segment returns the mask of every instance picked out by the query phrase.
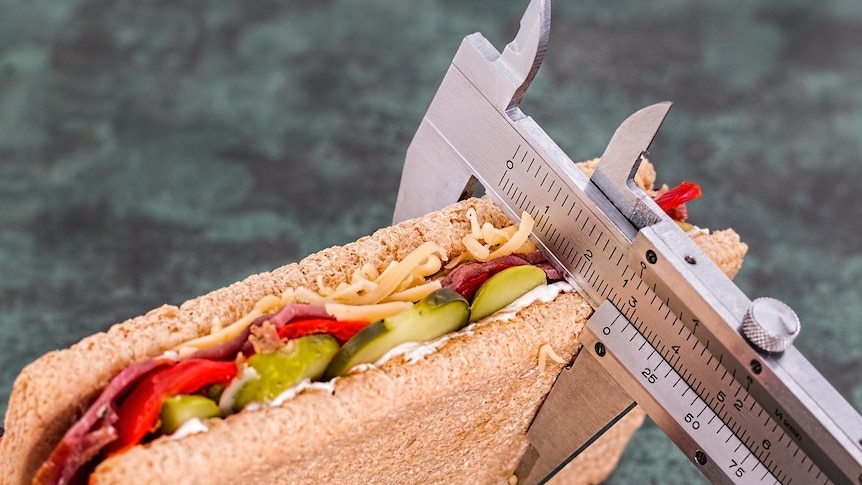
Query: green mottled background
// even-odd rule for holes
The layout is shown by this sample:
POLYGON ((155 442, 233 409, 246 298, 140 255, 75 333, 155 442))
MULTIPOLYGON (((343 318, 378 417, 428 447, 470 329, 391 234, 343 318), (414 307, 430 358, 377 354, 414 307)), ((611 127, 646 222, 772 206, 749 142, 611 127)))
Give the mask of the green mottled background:
MULTIPOLYGON (((176 303, 254 273, 281 265, 325 246, 344 243, 389 223, 406 147, 463 36, 479 29, 499 48, 513 37, 526 1, 220 1, 2 0, 0 4, 0 407, 3 412, 14 375, 36 356, 166 302, 176 303)), ((681 0, 625 1, 556 1, 548 56, 522 107, 576 160, 600 155, 616 125, 637 108, 668 98, 676 103, 651 150, 663 181, 695 180, 705 188, 704 200, 689 205, 695 221, 704 227, 735 227, 752 248, 738 282, 750 296, 771 295, 792 303, 805 325, 797 345, 857 408, 862 408, 862 227, 862 3, 857 0, 687 1, 681 0)), ((650 424, 636 435, 611 483, 693 483, 704 480, 658 429, 650 424)))

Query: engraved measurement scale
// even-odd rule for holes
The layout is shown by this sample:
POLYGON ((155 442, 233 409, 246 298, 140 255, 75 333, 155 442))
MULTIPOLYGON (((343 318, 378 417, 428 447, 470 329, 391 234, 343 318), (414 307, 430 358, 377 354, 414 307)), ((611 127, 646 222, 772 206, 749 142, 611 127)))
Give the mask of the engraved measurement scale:
POLYGON ((562 372, 527 434, 531 444, 516 473, 522 485, 544 481, 631 409, 635 400, 708 477, 716 483, 862 483, 862 418, 791 345, 800 325, 787 305, 772 299, 749 300, 643 192, 633 186, 633 174, 669 109, 670 103, 655 104, 628 117, 614 134, 594 174, 588 179, 532 119, 520 112, 519 103, 539 67, 546 47, 550 17, 548 0, 531 1, 516 39, 500 54, 479 33, 465 37, 408 150, 394 217, 395 222, 432 211, 473 192, 477 182, 514 221, 525 212, 534 218, 533 239, 597 310, 579 339, 584 347, 570 368, 562 372))

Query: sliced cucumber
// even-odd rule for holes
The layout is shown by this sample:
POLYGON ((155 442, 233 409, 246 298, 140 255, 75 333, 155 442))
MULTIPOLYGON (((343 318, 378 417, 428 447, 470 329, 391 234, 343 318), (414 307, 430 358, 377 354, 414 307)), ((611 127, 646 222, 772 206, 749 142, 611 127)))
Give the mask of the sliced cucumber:
POLYGON ((447 288, 443 288, 435 291, 408 310, 391 317, 376 322, 366 327, 347 342, 343 346, 332 360, 324 375, 324 380, 345 374, 350 368, 362 363, 373 363, 397 345, 408 342, 420 342, 434 339, 463 327, 467 323, 469 312, 469 304, 459 293, 447 288))
POLYGON ((330 335, 321 334, 302 337, 289 341, 287 345, 274 352, 255 354, 246 361, 257 373, 260 377, 244 384, 237 393, 233 405, 234 410, 238 411, 251 402, 264 402, 273 399, 286 390, 304 379, 319 379, 339 349, 338 341, 330 335))
POLYGON ((540 268, 530 265, 522 265, 508 268, 490 277, 477 291, 474 296, 470 314, 470 322, 477 321, 492 314, 508 305, 524 294, 546 282, 545 272, 540 268))

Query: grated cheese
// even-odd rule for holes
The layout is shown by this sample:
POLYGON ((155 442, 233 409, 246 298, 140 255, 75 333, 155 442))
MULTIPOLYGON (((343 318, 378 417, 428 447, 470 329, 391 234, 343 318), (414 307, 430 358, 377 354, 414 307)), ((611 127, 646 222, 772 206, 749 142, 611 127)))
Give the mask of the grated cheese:
POLYGON ((383 300, 382 303, 397 301, 404 301, 413 302, 418 301, 424 298, 434 291, 442 287, 440 280, 435 280, 417 286, 413 286, 410 288, 392 294, 383 300))
POLYGON ((531 215, 525 211, 522 213, 521 222, 517 230, 507 242, 492 252, 488 257, 489 260, 493 259, 514 253, 517 250, 527 241, 531 233, 533 227, 534 221, 531 215))
POLYGON ((364 294, 358 294, 349 301, 343 301, 343 303, 357 304, 357 305, 374 303, 378 303, 394 291, 404 278, 408 276, 413 269, 423 263, 430 257, 435 254, 439 254, 441 258, 447 258, 443 248, 437 244, 432 242, 425 242, 396 265, 393 270, 386 275, 382 275, 377 282, 377 287, 373 290, 364 294))
POLYGON ((478 219, 475 211, 471 208, 466 212, 471 224, 471 233, 465 236, 462 240, 469 257, 478 261, 489 261, 493 259, 515 253, 531 252, 536 249, 529 240, 534 221, 531 215, 525 211, 521 216, 521 223, 517 226, 511 226, 501 229, 496 229, 489 223, 485 223, 484 227, 479 226, 478 219), (495 250, 493 246, 498 246, 495 250))
MULTIPOLYGON (((347 282, 342 281, 333 288, 327 285, 323 274, 316 277, 316 291, 306 287, 288 288, 280 296, 270 295, 264 297, 256 303, 252 311, 226 326, 217 320, 213 321, 211 334, 191 340, 174 348, 184 358, 197 350, 210 348, 233 339, 261 315, 277 311, 285 305, 293 303, 304 303, 325 306, 330 315, 340 320, 352 320, 375 321, 395 314, 410 308, 413 302, 420 300, 441 287, 440 281, 428 281, 427 278, 439 272, 448 258, 443 248, 431 241, 422 244, 400 261, 393 261, 380 273, 372 263, 366 263, 354 271, 347 282)), ((470 225, 470 232, 461 240, 467 250, 444 267, 451 269, 456 264, 465 260, 486 261, 514 253, 526 253, 535 251, 535 247, 528 239, 535 221, 528 213, 523 212, 520 224, 497 229, 490 222, 480 223, 476 210, 471 207, 466 212, 470 225)))
MULTIPOLYGON (((318 278, 318 292, 303 287, 297 288, 294 294, 297 301, 322 305, 333 303, 359 306, 376 304, 387 301, 404 299, 404 295, 392 298, 392 295, 426 284, 425 278, 438 272, 442 268, 442 263, 447 257, 443 248, 434 242, 425 242, 400 261, 390 263, 384 271, 378 275, 372 265, 367 264, 352 273, 349 284, 342 282, 333 290, 323 284, 322 278, 318 278)), ((427 295, 429 286, 422 289, 417 289, 413 294, 427 295)))
POLYGON ((491 223, 487 222, 482 227, 482 238, 486 244, 493 246, 503 244, 509 240, 517 230, 513 225, 502 229, 495 228, 491 223))
POLYGON ((200 349, 210 348, 233 339, 237 336, 256 319, 260 316, 277 310, 284 306, 282 299, 274 295, 267 295, 260 299, 255 305, 251 312, 243 316, 231 324, 214 333, 188 341, 175 348, 182 356, 200 349))
POLYGON ((560 364, 566 364, 566 361, 556 353, 549 343, 545 343, 539 350, 538 357, 538 366, 540 369, 544 369, 547 363, 548 358, 552 359, 551 360, 560 364))
POLYGON ((323 305, 327 302, 326 298, 311 290, 305 287, 299 287, 294 290, 294 298, 296 302, 301 303, 305 303, 319 305, 323 305))
POLYGON ((361 321, 374 322, 412 308, 414 302, 396 301, 381 303, 369 305, 349 305, 337 303, 326 303, 325 306, 326 311, 337 320, 346 321, 361 321))

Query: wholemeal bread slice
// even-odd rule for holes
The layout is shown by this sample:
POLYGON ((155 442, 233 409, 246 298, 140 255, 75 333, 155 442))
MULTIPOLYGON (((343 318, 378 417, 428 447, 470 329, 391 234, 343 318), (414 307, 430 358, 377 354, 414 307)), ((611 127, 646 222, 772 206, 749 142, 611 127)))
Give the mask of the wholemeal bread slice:
MULTIPOLYGON (((549 303, 534 303, 507 321, 487 321, 454 336, 436 352, 412 364, 397 356, 381 366, 338 379, 333 392, 309 389, 279 407, 269 407, 207 422, 210 431, 177 440, 165 437, 106 460, 94 472, 91 483, 234 483, 321 483, 333 481, 386 483, 435 482, 497 483, 509 480, 526 443, 525 432, 562 366, 551 360, 539 366, 539 349, 546 344, 568 362, 577 350, 577 337, 593 309, 576 293, 566 293, 549 303)), ((209 333, 214 324, 231 321, 248 312, 260 298, 297 286, 313 286, 321 276, 325 284, 333 286, 367 262, 382 270, 389 262, 399 260, 425 241, 435 241, 451 255, 463 252, 462 237, 471 229, 466 210, 474 207, 480 219, 499 227, 509 223, 499 208, 485 198, 467 200, 431 214, 384 229, 345 246, 329 248, 296 263, 249 278, 178 306, 165 306, 96 334, 67 349, 50 353, 25 368, 15 382, 5 422, 6 434, 0 446, 0 484, 28 483, 64 433, 115 374, 132 363, 156 356, 190 339, 209 333)), ((626 441, 643 417, 637 411, 619 423, 565 470, 560 483, 589 483, 601 480, 612 470, 626 441)), ((735 273, 747 248, 731 230, 696 236, 695 240, 726 272, 735 273)))

